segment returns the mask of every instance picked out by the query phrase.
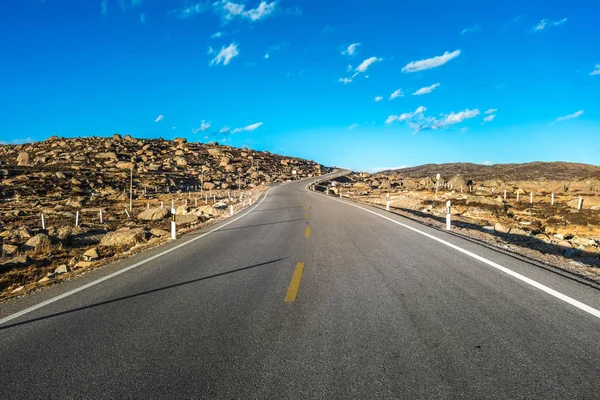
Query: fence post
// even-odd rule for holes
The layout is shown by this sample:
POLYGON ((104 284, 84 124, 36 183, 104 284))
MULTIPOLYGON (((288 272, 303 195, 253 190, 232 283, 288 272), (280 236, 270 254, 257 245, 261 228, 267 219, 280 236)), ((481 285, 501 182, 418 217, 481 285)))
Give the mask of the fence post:
POLYGON ((130 214, 127 209, 128 208, 125 208, 125 212, 128 218, 130 218, 130 214))
POLYGON ((553 191, 551 194, 551 205, 554 205, 555 201, 555 195, 553 191))
POLYGON ((507 198, 507 192, 505 188, 504 190, 504 200, 508 199, 507 198))
POLYGON ((75 227, 78 227, 79 223, 79 211, 77 211, 76 214, 75 227))
POLYGON ((451 230, 451 202, 449 199, 446 203, 446 230, 451 230))
POLYGON ((579 196, 578 203, 578 210, 581 210, 583 205, 583 200, 582 196, 579 196))
POLYGON ((530 192, 530 204, 533 204, 533 192, 530 192))
POLYGON ((234 214, 234 210, 233 205, 230 205, 230 215, 233 216, 234 214))
POLYGON ((103 213, 101 208, 99 211, 100 224, 101 223, 102 225, 103 221, 103 213))
POLYGON ((41 219, 42 229, 44 230, 46 229, 45 224, 45 218, 43 213, 41 213, 41 219))

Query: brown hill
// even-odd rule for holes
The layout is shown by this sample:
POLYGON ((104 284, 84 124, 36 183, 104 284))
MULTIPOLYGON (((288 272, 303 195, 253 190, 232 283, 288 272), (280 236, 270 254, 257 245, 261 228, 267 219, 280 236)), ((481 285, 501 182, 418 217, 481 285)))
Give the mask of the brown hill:
POLYGON ((591 177, 600 177, 600 166, 579 163, 559 162, 532 162, 520 164, 495 164, 490 166, 468 163, 427 164, 419 166, 394 170, 386 170, 379 173, 389 175, 395 174, 405 177, 416 178, 435 177, 438 172, 445 181, 459 174, 474 181, 498 180, 507 181, 568 181, 579 180, 591 177))

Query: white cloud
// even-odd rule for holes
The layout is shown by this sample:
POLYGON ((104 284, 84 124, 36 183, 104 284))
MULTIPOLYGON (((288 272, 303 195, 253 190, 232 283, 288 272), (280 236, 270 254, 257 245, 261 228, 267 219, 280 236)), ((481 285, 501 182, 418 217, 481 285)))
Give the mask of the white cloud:
POLYGON ((349 64, 347 67, 346 72, 351 72, 353 69, 352 65, 349 64))
POLYGON ((216 10, 221 13, 224 20, 226 21, 230 21, 236 18, 243 18, 255 22, 273 14, 276 10, 278 1, 274 1, 269 3, 262 0, 256 8, 245 10, 245 5, 236 3, 226 0, 222 0, 214 3, 216 10))
POLYGON ((590 73, 590 76, 599 75, 600 75, 600 64, 596 64, 595 66, 595 70, 590 73))
POLYGON ((352 82, 352 78, 339 78, 339 82, 346 84, 350 83, 352 82))
POLYGON ((423 106, 419 106, 415 111, 415 112, 404 113, 399 116, 395 115, 390 115, 387 119, 385 123, 390 124, 395 121, 403 121, 411 119, 416 116, 418 115, 422 115, 426 110, 427 109, 423 106))
POLYGON ((145 22, 145 15, 143 12, 140 16, 140 21, 143 25, 145 22))
POLYGON ((497 110, 496 108, 491 108, 484 112, 484 114, 492 114, 498 111, 497 110))
POLYGON ((446 52, 440 56, 436 56, 432 58, 417 61, 413 61, 406 65, 402 70, 402 72, 415 72, 419 71, 433 68, 438 67, 445 64, 451 60, 457 57, 461 54, 461 50, 456 50, 450 53, 446 52))
POLYGON ((489 166, 493 164, 491 161, 486 161, 482 162, 482 165, 489 166))
POLYGON ((163 120, 164 119, 164 115, 160 114, 162 115, 160 115, 155 119, 155 123, 157 123, 163 120))
POLYGON ((494 114, 492 114, 487 116, 483 119, 484 123, 491 122, 495 119, 496 115, 494 114))
POLYGON ((353 124, 348 127, 348 130, 352 130, 356 128, 357 126, 358 128, 358 124, 356 123, 353 124))
POLYGON ((222 128, 219 131, 219 133, 226 133, 230 131, 230 127, 226 126, 222 128))
POLYGON ((545 18, 540 21, 537 25, 533 27, 533 31, 538 32, 543 30, 549 27, 554 27, 559 26, 563 24, 567 21, 567 18, 564 18, 558 21, 551 20, 545 18))
POLYGON ((576 118, 584 114, 584 110, 580 110, 572 114, 566 116, 560 117, 555 120, 558 122, 576 118))
POLYGON ((381 61, 383 61, 383 58, 371 57, 369 58, 364 60, 355 70, 357 72, 361 73, 366 71, 369 67, 371 65, 376 62, 381 61))
POLYGON ((223 32, 219 32, 221 31, 214 33, 209 37, 213 38, 213 39, 222 37, 224 35, 223 32))
POLYGON ((478 32, 482 29, 481 25, 478 24, 474 25, 474 26, 463 29, 460 34, 461 36, 465 34, 478 32))
POLYGON ((413 93, 413 95, 419 95, 428 94, 430 93, 438 87, 441 85, 438 83, 436 83, 432 85, 427 87, 424 87, 420 89, 413 93))
POLYGON ((239 52, 235 43, 231 43, 228 47, 222 47, 220 51, 215 58, 211 60, 210 65, 219 64, 228 65, 231 60, 235 57, 239 55, 239 52))
POLYGON ((0 144, 3 145, 15 145, 28 143, 32 143, 34 140, 30 137, 29 137, 25 139, 15 139, 8 141, 0 141, 0 144))
POLYGON ((355 54, 358 47, 359 45, 360 47, 360 43, 355 43, 351 44, 345 49, 340 53, 343 55, 347 55, 352 56, 355 54))
POLYGON ((211 123, 209 122, 205 122, 203 119, 198 129, 192 129, 192 132, 195 134, 208 130, 211 126, 211 123))
POLYGON ((376 96, 374 99, 375 102, 378 102, 384 99, 383 98, 382 96, 376 96))
POLYGON ((181 19, 185 19, 193 17, 208 10, 208 4, 204 2, 198 2, 198 3, 178 9, 175 9, 168 12, 169 15, 175 15, 175 17, 181 19))
POLYGON ((238 133, 244 131, 253 131, 257 129, 263 125, 263 122, 257 122, 259 123, 255 123, 242 128, 236 128, 231 131, 232 134, 238 133))
POLYGON ((404 95, 404 94, 401 89, 397 89, 391 94, 389 100, 392 100, 399 97, 403 97, 404 95))
POLYGON ((406 121, 409 126, 413 129, 415 134, 423 130, 434 130, 446 128, 462 122, 467 119, 473 118, 480 114, 480 110, 476 109, 472 110, 468 109, 456 113, 452 112, 448 114, 442 114, 441 118, 427 117, 424 114, 426 108, 422 106, 413 112, 405 113, 399 116, 393 115, 389 116, 385 123, 389 124, 395 121, 406 121))

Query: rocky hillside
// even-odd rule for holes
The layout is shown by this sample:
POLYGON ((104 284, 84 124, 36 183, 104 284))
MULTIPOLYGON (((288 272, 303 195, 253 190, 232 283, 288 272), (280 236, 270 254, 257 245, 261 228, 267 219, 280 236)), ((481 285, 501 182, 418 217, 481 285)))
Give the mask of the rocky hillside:
POLYGON ((387 175, 397 174, 406 177, 414 178, 435 177, 438 172, 447 179, 459 174, 475 181, 495 180, 514 181, 523 181, 558 180, 575 181, 591 177, 600 177, 600 166, 579 163, 557 162, 532 162, 520 164, 496 164, 490 166, 468 163, 427 164, 415 167, 384 171, 380 173, 387 175))
POLYGON ((185 140, 140 139, 116 134, 111 138, 79 138, 67 139, 52 137, 43 142, 0 147, 0 300, 68 277, 72 274, 107 262, 116 257, 161 243, 169 238, 171 203, 176 208, 175 217, 179 232, 197 228, 217 221, 251 204, 267 184, 318 175, 331 170, 311 161, 215 144, 189 143, 185 140), (133 194, 130 206, 130 184, 133 194))

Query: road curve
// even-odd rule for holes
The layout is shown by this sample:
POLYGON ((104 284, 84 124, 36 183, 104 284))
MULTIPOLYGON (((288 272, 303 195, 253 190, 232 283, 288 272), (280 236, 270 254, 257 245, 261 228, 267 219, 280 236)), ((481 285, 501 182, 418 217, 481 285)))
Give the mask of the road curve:
POLYGON ((0 306, 0 385, 3 399, 44 398, 206 398, 215 399, 248 398, 305 399, 309 398, 502 399, 530 398, 535 399, 597 399, 600 392, 600 318, 575 303, 600 311, 600 291, 510 256, 386 212, 310 192, 306 180, 273 186, 249 212, 211 228, 210 235, 203 231, 65 283, 0 306), (539 289, 547 287, 561 296, 539 289))

